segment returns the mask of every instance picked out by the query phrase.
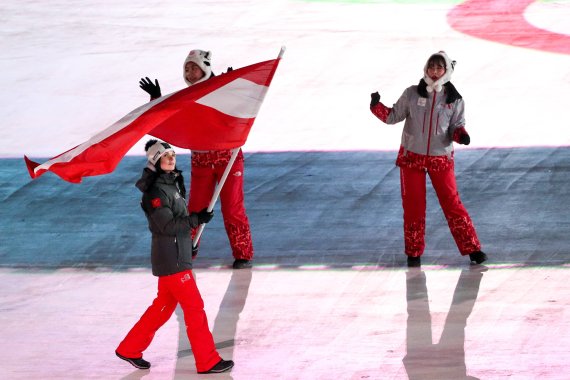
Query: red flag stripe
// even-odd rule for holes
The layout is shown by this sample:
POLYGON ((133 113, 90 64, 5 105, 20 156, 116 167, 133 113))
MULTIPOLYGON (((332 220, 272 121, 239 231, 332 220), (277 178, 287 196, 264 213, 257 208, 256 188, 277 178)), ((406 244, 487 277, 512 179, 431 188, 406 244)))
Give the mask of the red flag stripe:
POLYGON ((263 101, 282 55, 277 59, 258 63, 212 78, 206 81, 160 98, 137 108, 115 123, 83 143, 41 164, 32 161, 25 157, 27 168, 32 178, 36 178, 47 171, 51 171, 67 181, 77 183, 84 177, 109 173, 113 171, 117 164, 134 144, 147 134, 154 136, 179 147, 195 150, 207 150, 230 149, 242 146, 245 142, 263 101))
POLYGON ((254 118, 249 119, 237 118, 231 116, 223 113, 213 108, 195 103, 189 104, 182 110, 168 120, 168 122, 160 123, 157 128, 148 133, 162 140, 170 142, 179 147, 195 150, 211 150, 230 149, 243 146, 246 143, 247 133, 253 124, 254 118), (193 134, 181 134, 178 128, 169 128, 170 125, 188 125, 192 130, 193 134), (223 134, 223 140, 213 141, 210 135, 223 134))
POLYGON ((124 128, 132 123, 143 114, 156 105, 168 99, 172 94, 159 98, 140 107, 134 110, 106 129, 100 132, 85 142, 55 157, 40 165, 38 164, 33 168, 34 178, 49 170, 52 165, 69 162, 91 147, 100 143, 104 143, 104 140, 118 133, 124 132, 124 128))

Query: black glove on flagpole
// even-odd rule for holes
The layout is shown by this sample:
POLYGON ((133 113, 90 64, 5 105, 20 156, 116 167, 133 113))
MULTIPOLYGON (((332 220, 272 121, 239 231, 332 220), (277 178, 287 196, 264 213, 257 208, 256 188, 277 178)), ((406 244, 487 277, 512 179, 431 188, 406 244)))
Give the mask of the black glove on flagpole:
POLYGON ((214 213, 212 210, 210 213, 206 207, 199 212, 197 214, 199 223, 201 224, 205 224, 209 222, 213 217, 214 213))

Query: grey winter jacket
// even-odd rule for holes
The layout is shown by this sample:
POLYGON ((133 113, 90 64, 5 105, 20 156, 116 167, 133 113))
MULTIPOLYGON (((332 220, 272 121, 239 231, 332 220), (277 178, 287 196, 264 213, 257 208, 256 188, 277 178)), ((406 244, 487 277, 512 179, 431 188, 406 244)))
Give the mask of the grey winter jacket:
POLYGON ((192 241, 189 230, 200 225, 196 214, 189 215, 186 202, 182 174, 178 171, 167 173, 158 174, 145 167, 142 177, 137 181, 136 185, 143 193, 141 205, 147 217, 149 230, 152 234, 151 254, 152 272, 154 276, 164 276, 174 274, 192 268, 192 241))
POLYGON ((386 120, 386 124, 395 124, 405 120, 402 136, 401 144, 405 151, 409 151, 419 154, 431 156, 450 156, 453 151, 452 137, 455 130, 465 126, 463 98, 459 98, 446 105, 446 89, 439 92, 427 93, 427 98, 420 96, 417 84, 407 88, 395 104, 386 120))

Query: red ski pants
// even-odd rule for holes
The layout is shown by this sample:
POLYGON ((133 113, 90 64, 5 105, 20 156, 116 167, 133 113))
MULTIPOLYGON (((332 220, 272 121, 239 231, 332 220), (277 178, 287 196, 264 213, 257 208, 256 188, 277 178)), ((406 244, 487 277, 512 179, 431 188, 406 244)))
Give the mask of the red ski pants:
MULTIPOLYGON (((428 171, 433 186, 453 237, 461 255, 466 255, 482 249, 471 219, 467 211, 461 202, 458 192, 453 168, 445 170, 428 171)), ((406 255, 415 257, 422 256, 425 246, 426 191, 426 171, 410 168, 400 167, 401 189, 404 218, 404 229, 405 251, 406 255)))
MULTIPOLYGON (((244 203, 243 181, 244 165, 243 156, 240 155, 233 165, 220 194, 221 210, 227 235, 229 240, 233 255, 235 259, 242 259, 251 260, 254 254, 249 222, 244 203)), ((196 165, 193 162, 191 170, 191 178, 188 211, 197 212, 208 206, 217 184, 221 178, 226 167, 226 163, 213 165, 196 165)))
POLYGON ((191 271, 188 270, 167 276, 158 277, 158 293, 152 304, 137 322, 117 348, 117 352, 123 356, 131 358, 141 358, 143 353, 151 343, 157 330, 167 322, 175 310, 176 306, 180 303, 184 316, 187 334, 195 359, 197 371, 206 371, 210 369, 222 359, 216 350, 213 338, 208 326, 207 318, 204 309, 204 304, 191 271))

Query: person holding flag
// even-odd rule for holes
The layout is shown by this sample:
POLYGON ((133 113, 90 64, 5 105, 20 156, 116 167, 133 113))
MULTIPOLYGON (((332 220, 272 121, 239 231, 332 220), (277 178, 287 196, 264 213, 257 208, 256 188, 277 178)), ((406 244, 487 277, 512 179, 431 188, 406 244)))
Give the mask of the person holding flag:
MULTIPOLYGON (((250 227, 244 203, 243 179, 244 169, 244 158, 241 148, 231 167, 220 193, 221 209, 225 227, 234 258, 233 269, 251 268, 254 254, 250 227)), ((189 212, 195 212, 207 207, 217 184, 231 160, 233 150, 227 149, 221 150, 192 150, 191 161, 191 170, 190 191, 188 208, 189 212)), ((188 86, 193 86, 203 82, 215 76, 211 67, 211 52, 196 49, 190 51, 183 64, 183 78, 188 86)), ((147 77, 141 79, 139 83, 141 88, 149 94, 151 101, 162 96, 160 86, 157 79, 153 82, 147 77)), ((198 254, 198 242, 193 247, 193 258, 198 254)), ((197 229, 193 229, 192 236, 196 235, 197 229)), ((233 68, 229 67, 227 72, 231 72, 233 68)))
POLYGON ((167 143, 152 139, 147 142, 145 148, 148 161, 141 178, 136 183, 137 188, 143 192, 141 205, 148 220, 148 226, 152 234, 151 256, 152 272, 158 279, 158 293, 152 304, 145 312, 119 345, 115 352, 118 357, 141 369, 149 369, 151 364, 143 358, 143 352, 149 347, 155 334, 170 318, 179 303, 183 311, 187 334, 194 356, 198 373, 220 373, 230 370, 235 363, 230 360, 223 360, 217 352, 204 309, 204 304, 192 273, 192 241, 190 237, 191 228, 210 221, 214 214, 206 209, 196 213, 188 213, 186 205, 184 180, 181 173, 176 167, 176 155, 171 146, 167 143))
MULTIPOLYGON (((156 331, 169 319, 178 302, 184 310, 188 336, 196 359, 197 370, 201 373, 214 373, 227 371, 234 365, 233 361, 221 359, 216 351, 206 318, 203 302, 191 273, 193 243, 190 230, 200 225, 196 240, 211 217, 211 212, 237 156, 248 137, 285 50, 282 46, 277 58, 249 65, 167 95, 161 97, 158 81, 154 83, 160 98, 136 108, 111 125, 93 135, 88 140, 41 163, 24 156, 26 167, 31 178, 36 179, 49 172, 70 183, 80 184, 85 177, 104 175, 113 172, 126 153, 145 135, 150 135, 165 142, 147 143, 146 150, 149 163, 138 185, 143 192, 143 204, 153 236, 151 258, 153 273, 159 277, 157 298, 116 349, 116 355, 138 368, 149 369, 151 364, 142 358, 142 353, 150 344, 156 331), (228 165, 213 193, 208 207, 198 212, 189 213, 184 198, 186 192, 181 174, 176 168, 175 156, 170 144, 191 150, 206 151, 230 149, 232 154, 228 165), (159 253, 175 253, 163 256, 159 253)), ((232 241, 246 241, 245 257, 234 265, 239 268, 250 265, 253 254, 249 232, 249 224, 245 218, 248 234, 232 234, 241 238, 232 241)), ((203 66, 209 66, 210 53, 200 52, 203 66)), ((203 78, 211 78, 211 73, 204 72, 203 78)), ((239 186, 243 200, 242 182, 238 182, 239 186)), ((236 171, 234 178, 242 178, 236 171)), ((195 189, 199 179, 191 185, 195 189)))

